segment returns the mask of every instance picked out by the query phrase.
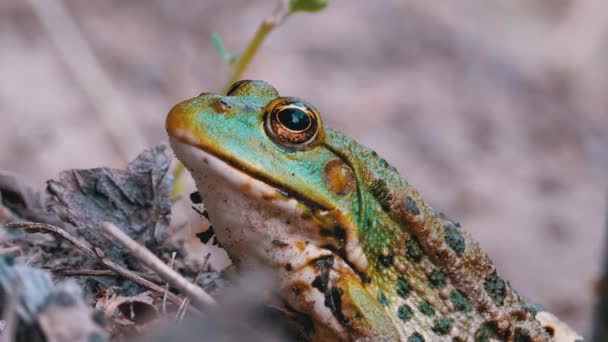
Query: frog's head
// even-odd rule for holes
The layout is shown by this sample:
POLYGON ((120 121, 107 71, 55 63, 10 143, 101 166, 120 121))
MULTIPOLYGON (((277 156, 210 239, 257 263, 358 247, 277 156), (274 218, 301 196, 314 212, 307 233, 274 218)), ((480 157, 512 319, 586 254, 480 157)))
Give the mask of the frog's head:
MULTIPOLYGON (((275 88, 262 81, 241 81, 233 85, 226 96, 205 93, 176 105, 168 114, 166 127, 175 153, 193 175, 206 205, 217 235, 232 257, 240 260, 252 254, 271 259, 276 263, 287 262, 294 263, 294 254, 306 254, 309 244, 318 248, 308 257, 313 257, 341 249, 351 254, 360 254, 353 226, 353 212, 358 204, 355 175, 347 163, 325 143, 326 135, 320 115, 316 109, 299 99, 279 96, 275 88), (268 250, 292 250, 279 255, 268 250), (284 248, 286 244, 299 248, 284 248)), ((363 263, 361 255, 353 257, 363 263)))

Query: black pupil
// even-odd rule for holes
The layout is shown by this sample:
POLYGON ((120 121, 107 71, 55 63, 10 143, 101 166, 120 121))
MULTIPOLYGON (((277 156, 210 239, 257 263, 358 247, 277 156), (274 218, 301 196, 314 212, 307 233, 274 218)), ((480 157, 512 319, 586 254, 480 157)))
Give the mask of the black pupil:
POLYGON ((286 108, 279 111, 278 116, 278 120, 288 129, 294 131, 302 131, 306 129, 310 126, 311 120, 310 116, 303 110, 298 108, 286 108))

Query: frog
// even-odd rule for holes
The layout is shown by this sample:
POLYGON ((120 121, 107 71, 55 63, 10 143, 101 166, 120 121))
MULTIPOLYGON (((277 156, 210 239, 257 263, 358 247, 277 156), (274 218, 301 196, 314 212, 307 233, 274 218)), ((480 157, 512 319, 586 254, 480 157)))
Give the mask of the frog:
POLYGON ((569 342, 582 341, 582 337, 552 314, 520 294, 499 274, 488 255, 460 224, 429 205, 412 185, 392 166, 375 152, 336 130, 325 128, 319 111, 305 100, 281 95, 271 84, 258 80, 243 80, 232 85, 226 94, 204 93, 175 105, 166 116, 166 128, 173 151, 193 177, 217 238, 234 263, 241 269, 269 269, 277 292, 289 307, 308 319, 307 338, 316 341, 560 341, 569 342))

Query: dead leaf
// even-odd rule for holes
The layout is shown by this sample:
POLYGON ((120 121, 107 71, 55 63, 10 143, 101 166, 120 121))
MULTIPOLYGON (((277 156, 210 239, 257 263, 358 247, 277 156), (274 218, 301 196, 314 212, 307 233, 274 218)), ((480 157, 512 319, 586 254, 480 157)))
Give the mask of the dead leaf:
POLYGON ((77 232, 93 245, 103 247, 106 255, 116 262, 125 265, 126 253, 115 244, 109 243, 98 230, 102 222, 110 222, 121 228, 132 238, 150 248, 158 246, 164 239, 165 230, 168 225, 171 208, 170 192, 172 184, 172 177, 169 171, 171 159, 168 147, 164 145, 158 145, 143 152, 123 170, 107 168, 100 168, 81 170, 69 170, 61 173, 58 180, 47 181, 47 190, 50 196, 48 207, 63 220, 78 228, 77 232))

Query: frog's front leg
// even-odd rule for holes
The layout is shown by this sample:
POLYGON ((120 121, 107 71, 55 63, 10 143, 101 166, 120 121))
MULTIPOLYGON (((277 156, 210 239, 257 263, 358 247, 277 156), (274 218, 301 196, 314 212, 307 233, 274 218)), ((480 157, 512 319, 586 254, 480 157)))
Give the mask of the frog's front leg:
POLYGON ((281 281, 282 292, 286 297, 287 302, 296 310, 310 317, 313 324, 312 339, 316 341, 354 340, 395 341, 399 340, 399 336, 391 321, 377 301, 373 299, 365 288, 359 276, 339 257, 328 251, 324 251, 300 266, 291 268, 283 274, 281 281))

